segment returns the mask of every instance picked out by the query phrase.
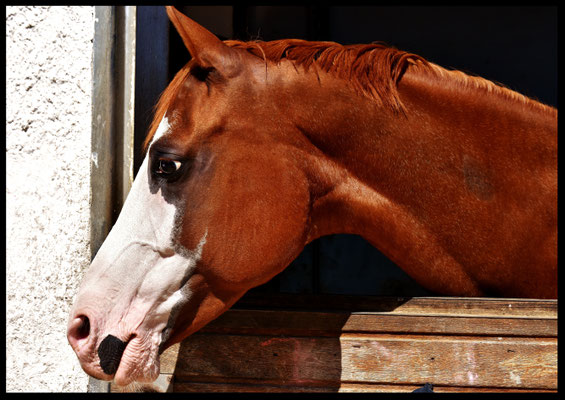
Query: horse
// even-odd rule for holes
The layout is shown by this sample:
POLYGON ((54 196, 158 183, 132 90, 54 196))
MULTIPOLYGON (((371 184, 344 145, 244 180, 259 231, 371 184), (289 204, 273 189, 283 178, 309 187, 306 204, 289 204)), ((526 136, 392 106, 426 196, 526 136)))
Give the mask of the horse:
POLYGON ((267 42, 222 40, 174 8, 167 6, 167 13, 191 56, 160 97, 144 145, 145 157, 118 219, 84 277, 69 316, 67 337, 85 372, 99 379, 114 380, 117 385, 154 381, 159 373, 159 354, 228 310, 245 292, 275 277, 314 239, 337 232, 361 235, 425 288, 447 296, 494 296, 536 298, 557 298, 557 110, 482 78, 443 68, 419 56, 378 43, 353 45, 288 39, 267 42))

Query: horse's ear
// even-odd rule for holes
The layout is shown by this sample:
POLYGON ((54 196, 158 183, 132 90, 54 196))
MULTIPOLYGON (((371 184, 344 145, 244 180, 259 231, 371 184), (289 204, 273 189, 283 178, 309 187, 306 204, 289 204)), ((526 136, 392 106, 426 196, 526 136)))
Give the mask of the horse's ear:
POLYGON ((237 69, 237 51, 226 45, 212 33, 171 6, 166 7, 169 18, 177 30, 190 54, 202 68, 213 68, 227 76, 231 76, 237 69))

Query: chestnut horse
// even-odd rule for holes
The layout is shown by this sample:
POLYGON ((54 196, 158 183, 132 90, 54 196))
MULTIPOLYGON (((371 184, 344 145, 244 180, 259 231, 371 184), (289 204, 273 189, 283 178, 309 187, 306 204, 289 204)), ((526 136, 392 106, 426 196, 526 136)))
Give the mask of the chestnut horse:
POLYGON ((359 234, 370 242, 425 288, 444 295, 557 298, 557 110, 481 78, 442 68, 415 55, 377 44, 343 46, 336 43, 283 40, 268 42, 223 41, 172 7, 167 12, 192 57, 162 94, 145 144, 147 153, 118 219, 92 263, 82 283, 69 319, 68 339, 88 375, 122 384, 155 380, 159 372, 159 352, 185 338, 227 310, 249 289, 264 283, 282 271, 311 240, 333 233, 359 234))

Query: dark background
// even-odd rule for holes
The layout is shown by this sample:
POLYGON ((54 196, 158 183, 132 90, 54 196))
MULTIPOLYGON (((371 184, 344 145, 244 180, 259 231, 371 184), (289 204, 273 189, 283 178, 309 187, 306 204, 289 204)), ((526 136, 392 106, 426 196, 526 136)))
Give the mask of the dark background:
MULTIPOLYGON (((259 39, 264 41, 286 38, 300 38, 308 40, 328 40, 345 44, 383 42, 400 49, 418 54, 430 61, 450 69, 456 69, 499 82, 512 89, 551 105, 557 106, 557 7, 525 7, 415 6, 379 6, 365 7, 311 6, 177 6, 187 15, 209 29, 222 39, 237 39, 244 40, 259 39)), ((182 67, 189 56, 178 51, 182 56, 170 64, 174 73, 182 67)), ((170 37, 173 44, 182 44, 176 33, 170 37)))
MULTIPOLYGON (((489 7, 375 6, 369 7, 301 6, 188 6, 176 5, 178 9, 223 39, 259 39, 264 41, 286 38, 335 41, 344 44, 380 42, 417 54, 448 69, 456 69, 492 80, 549 105, 557 106, 557 7, 489 7)), ((417 285, 400 269, 360 237, 352 235, 332 235, 315 241, 284 271, 268 283, 251 291, 255 293, 347 294, 354 295, 411 296, 434 295, 417 285)), ((136 141, 139 145, 145 135, 157 97, 174 75, 190 58, 180 38, 168 21, 164 7, 138 7, 136 87, 136 141)), ((141 152, 137 150, 136 171, 141 163, 141 152)))

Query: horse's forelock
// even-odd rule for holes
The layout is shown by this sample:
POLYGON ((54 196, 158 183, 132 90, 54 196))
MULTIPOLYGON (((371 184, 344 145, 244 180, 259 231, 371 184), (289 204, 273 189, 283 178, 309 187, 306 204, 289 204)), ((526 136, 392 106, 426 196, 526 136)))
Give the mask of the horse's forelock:
POLYGON ((170 107, 173 101, 176 97, 180 88, 187 78, 190 72, 191 63, 187 63, 175 76, 160 97, 154 109, 154 116, 146 137, 143 143, 142 151, 145 153, 149 146, 161 121, 170 107))

